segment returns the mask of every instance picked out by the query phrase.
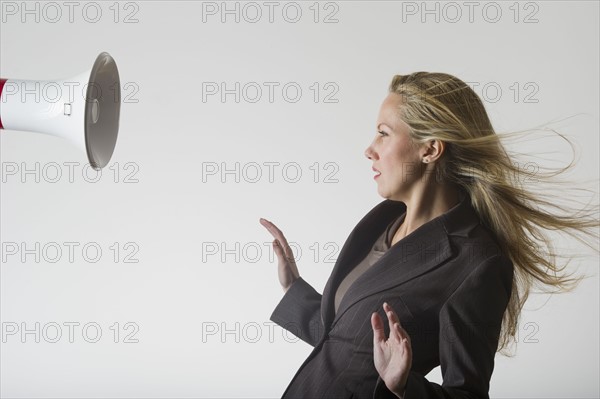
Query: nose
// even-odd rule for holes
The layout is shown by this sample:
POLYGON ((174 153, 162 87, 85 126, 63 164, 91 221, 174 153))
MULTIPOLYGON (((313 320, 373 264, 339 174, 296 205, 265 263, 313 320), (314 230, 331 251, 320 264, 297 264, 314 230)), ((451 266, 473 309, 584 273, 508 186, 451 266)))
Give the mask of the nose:
POLYGON ((364 154, 368 159, 372 160, 372 158, 374 155, 374 153, 370 145, 369 147, 367 147, 364 153, 364 154))

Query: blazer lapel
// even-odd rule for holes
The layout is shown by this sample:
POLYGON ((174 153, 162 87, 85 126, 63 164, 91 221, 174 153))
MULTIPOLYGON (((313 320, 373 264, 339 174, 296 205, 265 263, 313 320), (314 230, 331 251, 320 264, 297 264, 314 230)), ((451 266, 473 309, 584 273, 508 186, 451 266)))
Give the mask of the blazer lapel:
POLYGON ((386 221, 390 221, 393 217, 402 214, 407 207, 401 202, 388 200, 384 200, 377 205, 361 219, 351 232, 343 246, 334 265, 332 272, 324 288, 321 304, 321 317, 326 330, 331 322, 335 312, 334 307, 334 303, 335 293, 341 281, 353 267, 368 253, 369 248, 373 245, 379 234, 383 233, 386 225, 386 221))
POLYGON ((338 320, 349 307, 364 298, 400 285, 429 271, 451 257, 452 253, 448 238, 440 221, 436 220, 431 223, 426 223, 394 245, 371 267, 358 277, 356 281, 349 287, 340 304, 332 325, 338 320))
POLYGON ((368 253, 376 240, 393 220, 405 212, 407 208, 403 202, 384 200, 372 209, 354 228, 343 247, 334 266, 332 273, 324 289, 321 307, 322 320, 327 332, 350 306, 366 297, 392 288, 428 272, 448 259, 453 254, 448 235, 466 235, 478 223, 478 219, 471 206, 469 196, 461 193, 461 202, 447 212, 424 224, 395 244, 373 265, 359 277, 349 288, 342 300, 336 314, 334 308, 335 292, 343 279, 368 253))

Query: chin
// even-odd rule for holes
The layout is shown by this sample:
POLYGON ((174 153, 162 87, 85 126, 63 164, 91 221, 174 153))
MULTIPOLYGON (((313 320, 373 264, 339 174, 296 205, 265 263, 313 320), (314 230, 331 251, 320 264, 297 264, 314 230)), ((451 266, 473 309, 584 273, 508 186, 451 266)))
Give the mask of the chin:
POLYGON ((379 191, 380 196, 386 199, 397 201, 404 202, 404 198, 406 197, 400 194, 402 193, 397 192, 393 193, 387 192, 383 192, 379 191))
POLYGON ((388 192, 382 191, 383 190, 378 190, 378 193, 382 198, 387 199, 391 199, 392 195, 388 192))

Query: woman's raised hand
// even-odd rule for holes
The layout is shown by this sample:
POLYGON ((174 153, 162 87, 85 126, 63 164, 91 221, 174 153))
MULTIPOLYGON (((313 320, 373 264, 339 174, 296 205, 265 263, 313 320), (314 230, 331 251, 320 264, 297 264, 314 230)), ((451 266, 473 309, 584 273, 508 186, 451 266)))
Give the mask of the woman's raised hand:
POLYGON ((404 391, 412 364, 412 351, 409 334, 401 327, 399 318, 389 304, 384 303, 383 307, 388 319, 390 334, 389 338, 386 340, 383 321, 378 313, 374 312, 371 316, 371 323, 374 335, 374 362, 376 369, 390 391, 399 397, 403 397, 404 391))
POLYGON ((260 223, 271 233, 274 238, 273 245, 274 251, 278 258, 278 273, 279 279, 285 293, 295 280, 299 278, 299 274, 291 248, 290 248, 286 239, 282 232, 271 222, 265 219, 261 218, 260 223))

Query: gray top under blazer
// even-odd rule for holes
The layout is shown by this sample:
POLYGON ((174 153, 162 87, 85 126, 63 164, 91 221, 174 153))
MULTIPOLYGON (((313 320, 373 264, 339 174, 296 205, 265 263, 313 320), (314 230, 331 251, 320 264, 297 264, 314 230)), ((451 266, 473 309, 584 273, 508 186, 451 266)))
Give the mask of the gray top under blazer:
POLYGON ((396 398, 387 388, 375 369, 373 359, 373 335, 370 319, 372 312, 378 312, 383 319, 385 334, 389 337, 389 326, 382 305, 385 300, 392 306, 410 337, 413 357, 405 392, 404 399, 440 398, 487 398, 503 315, 512 292, 513 264, 501 251, 491 231, 481 224, 468 195, 463 192, 459 203, 448 211, 424 224, 383 252, 373 264, 352 275, 341 291, 337 291, 353 269, 372 254, 375 243, 401 221, 406 209, 405 203, 386 199, 369 211, 353 229, 342 248, 329 278, 321 295, 301 277, 292 284, 272 313, 270 319, 314 347, 283 393, 282 398, 396 398), (425 375, 441 364, 442 385, 427 381, 425 375))

